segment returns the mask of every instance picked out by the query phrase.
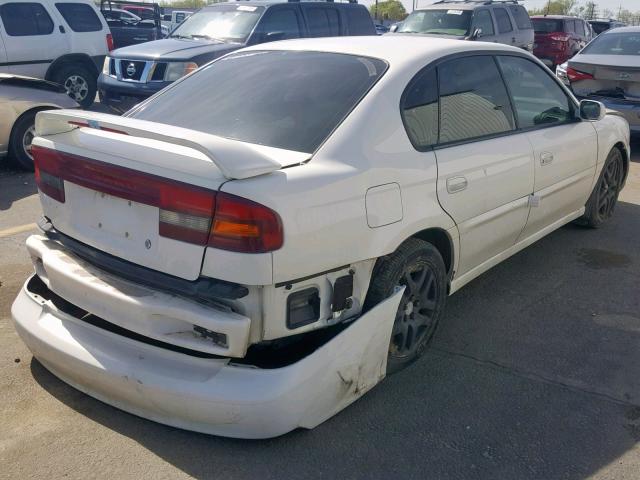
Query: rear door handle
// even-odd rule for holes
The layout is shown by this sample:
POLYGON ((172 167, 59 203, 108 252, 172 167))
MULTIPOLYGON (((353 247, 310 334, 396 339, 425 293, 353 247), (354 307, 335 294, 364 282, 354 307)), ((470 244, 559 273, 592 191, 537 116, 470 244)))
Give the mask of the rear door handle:
POLYGON ((453 194, 461 191, 467 188, 468 183, 466 178, 462 176, 452 177, 448 178, 446 182, 447 188, 447 192, 453 194))
POLYGON ((549 152, 542 152, 540 155, 540 163, 542 166, 547 165, 552 163, 554 158, 553 154, 549 152))

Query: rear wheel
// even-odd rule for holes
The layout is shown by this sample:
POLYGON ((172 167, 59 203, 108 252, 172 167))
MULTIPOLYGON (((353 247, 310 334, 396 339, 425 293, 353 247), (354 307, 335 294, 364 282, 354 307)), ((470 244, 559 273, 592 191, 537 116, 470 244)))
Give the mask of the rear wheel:
POLYGON ((34 170, 33 159, 31 152, 31 144, 33 140, 35 132, 35 117, 37 112, 29 112, 24 114, 15 122, 11 133, 9 145, 9 150, 14 161, 21 167, 27 170, 34 170))
POLYGON ((614 148, 610 152, 604 165, 598 181, 585 207, 585 214, 576 221, 581 225, 596 228, 598 227, 611 217, 614 212, 620 190, 621 190, 624 176, 624 162, 622 154, 618 148, 614 148))
POLYGON ((71 98, 72 98, 84 108, 91 106, 95 99, 97 88, 97 78, 88 68, 80 64, 72 64, 61 67, 53 76, 54 81, 60 84, 64 87, 71 98))
POLYGON ((388 354, 387 373, 394 373, 409 365, 423 354, 436 329, 438 323, 443 314, 446 295, 446 270, 443 259, 438 251, 432 244, 412 237, 405 242, 392 254, 380 260, 375 269, 365 304, 365 309, 371 308, 391 295, 397 286, 404 286, 405 290, 397 311, 390 342, 388 354))

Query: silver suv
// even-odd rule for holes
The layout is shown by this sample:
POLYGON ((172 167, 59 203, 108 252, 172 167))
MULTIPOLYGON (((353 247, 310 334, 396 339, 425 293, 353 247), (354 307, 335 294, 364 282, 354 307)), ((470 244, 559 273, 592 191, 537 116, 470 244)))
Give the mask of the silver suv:
POLYGON ((506 44, 522 48, 531 52, 533 50, 534 32, 527 10, 515 0, 469 0, 461 1, 441 0, 431 5, 414 10, 404 21, 391 31, 397 34, 418 34, 466 40, 478 40, 506 44))

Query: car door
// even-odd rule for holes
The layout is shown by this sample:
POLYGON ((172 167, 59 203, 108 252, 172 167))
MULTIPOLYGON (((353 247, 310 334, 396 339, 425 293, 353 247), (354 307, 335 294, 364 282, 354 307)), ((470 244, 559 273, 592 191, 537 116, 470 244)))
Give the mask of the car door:
POLYGON ((478 39, 484 41, 496 41, 495 36, 495 32, 496 32, 493 20, 489 9, 485 8, 476 8, 473 13, 472 25, 471 33, 475 32, 478 29, 482 30, 478 39))
POLYGON ((497 41, 503 44, 512 45, 516 45, 516 33, 510 16, 505 8, 501 7, 497 7, 492 10, 496 19, 497 31, 497 41))
POLYGON ((302 9, 308 31, 309 37, 322 37, 339 36, 342 32, 340 17, 338 9, 330 4, 325 5, 319 4, 310 4, 308 5, 303 5, 302 9))
POLYGON ((0 73, 8 73, 9 66, 7 60, 6 49, 4 45, 4 33, 2 28, 0 28, 0 73))
POLYGON ((519 128, 524 132, 534 151, 535 178, 531 212, 521 238, 525 238, 576 213, 587 201, 595 174, 597 155, 597 135, 592 123, 579 120, 575 103, 547 69, 531 59, 513 56, 498 56, 498 62, 511 95, 519 128))
POLYGON ((522 5, 509 5, 508 9, 513 19, 516 29, 516 46, 530 51, 533 47, 534 35, 532 23, 526 10, 522 5))
POLYGON ((50 64, 57 58, 68 51, 68 46, 63 27, 54 15, 47 11, 41 2, 6 2, 0 6, 0 19, 3 25, 4 40, 9 68, 9 72, 43 79, 50 64))
POLYGON ((270 6, 261 18, 252 35, 249 44, 263 43, 273 41, 297 38, 302 37, 302 22, 300 17, 299 10, 296 5, 286 5, 276 5, 270 6))
POLYGON ((409 101, 405 107, 405 124, 426 141, 437 139, 433 149, 437 159, 438 170, 437 193, 440 204, 457 224, 460 237, 460 252, 457 275, 464 274, 511 247, 525 225, 529 209, 528 199, 533 189, 533 163, 532 150, 525 134, 517 133, 510 101, 494 58, 487 55, 468 55, 447 60, 437 66, 438 88, 438 103, 432 106, 414 105, 409 101), (437 112, 439 128, 434 132, 433 123, 427 120, 430 111, 437 112))

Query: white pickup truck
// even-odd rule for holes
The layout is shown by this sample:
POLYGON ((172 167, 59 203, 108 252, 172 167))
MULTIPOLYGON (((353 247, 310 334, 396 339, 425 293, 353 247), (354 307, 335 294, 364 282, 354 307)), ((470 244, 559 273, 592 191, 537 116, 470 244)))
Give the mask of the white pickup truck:
POLYGON ((190 74, 121 117, 68 110, 38 114, 33 151, 44 216, 41 234, 30 237, 26 244, 36 269, 11 308, 17 331, 39 361, 63 380, 99 399, 140 416, 179 427, 226 436, 260 438, 281 435, 297 427, 312 428, 364 394, 387 375, 415 361, 425 349, 443 315, 446 297, 481 273, 569 221, 596 227, 611 216, 628 171, 629 127, 622 117, 607 114, 599 102, 577 100, 538 60, 520 49, 496 44, 397 36, 297 40, 257 46, 234 52, 190 74))

